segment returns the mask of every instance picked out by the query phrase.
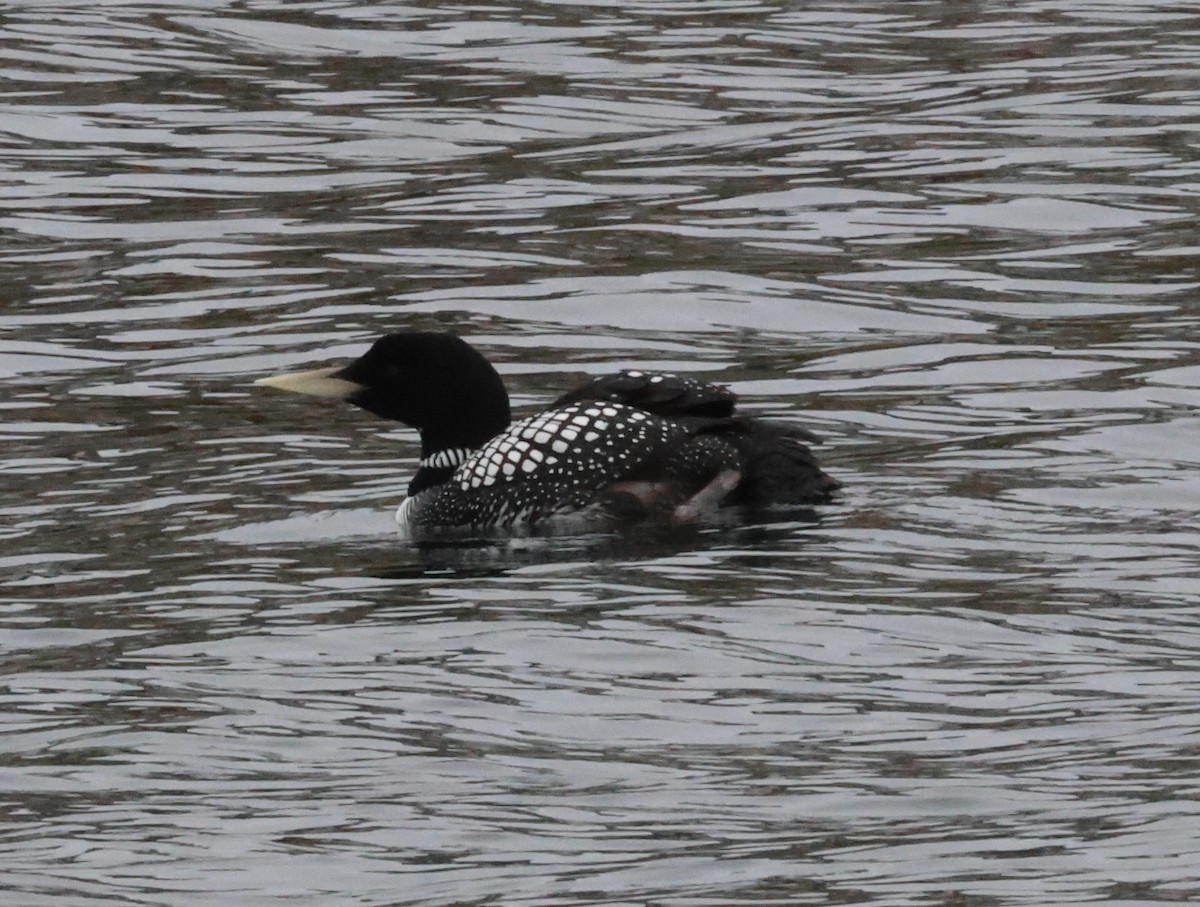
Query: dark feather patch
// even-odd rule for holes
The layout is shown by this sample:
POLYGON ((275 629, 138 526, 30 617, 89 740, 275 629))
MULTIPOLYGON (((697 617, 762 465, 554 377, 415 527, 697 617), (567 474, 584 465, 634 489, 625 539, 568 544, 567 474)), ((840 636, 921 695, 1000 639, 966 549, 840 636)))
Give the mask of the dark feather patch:
POLYGON ((584 401, 606 401, 620 403, 666 417, 692 416, 721 417, 733 415, 737 396, 726 387, 672 374, 635 371, 625 371, 618 374, 597 378, 559 398, 553 406, 557 406, 584 401))

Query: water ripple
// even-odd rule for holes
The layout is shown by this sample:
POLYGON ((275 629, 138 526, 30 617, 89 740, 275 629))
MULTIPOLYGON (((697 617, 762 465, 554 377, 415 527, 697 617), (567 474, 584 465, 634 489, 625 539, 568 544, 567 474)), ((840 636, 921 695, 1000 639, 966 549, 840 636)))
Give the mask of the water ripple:
POLYGON ((1 432, 0 588, 3 892, 20 904, 370 904, 1018 904, 1188 901, 1199 897, 1194 722, 1200 690, 1197 288, 1194 13, 1164 0, 807 6, 766 2, 507 2, 486 6, 189 2, 13 4, 0 28, 1 432), (344 409, 255 393, 250 378, 353 356, 381 331, 454 329, 495 360, 524 414, 591 374, 660 367, 729 383, 749 409, 816 429, 822 458, 847 487, 836 507, 678 533, 588 533, 421 547, 399 543, 390 517, 419 453, 412 433, 344 409))

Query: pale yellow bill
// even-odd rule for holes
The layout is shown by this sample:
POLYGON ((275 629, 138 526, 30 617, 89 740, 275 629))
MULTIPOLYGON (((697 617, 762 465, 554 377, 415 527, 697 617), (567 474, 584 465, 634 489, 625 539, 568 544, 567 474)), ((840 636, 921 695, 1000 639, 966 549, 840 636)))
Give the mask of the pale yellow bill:
POLYGON ((341 367, 332 367, 300 372, 288 373, 257 379, 255 384, 301 394, 326 398, 346 399, 353 394, 363 389, 361 385, 336 376, 341 367))

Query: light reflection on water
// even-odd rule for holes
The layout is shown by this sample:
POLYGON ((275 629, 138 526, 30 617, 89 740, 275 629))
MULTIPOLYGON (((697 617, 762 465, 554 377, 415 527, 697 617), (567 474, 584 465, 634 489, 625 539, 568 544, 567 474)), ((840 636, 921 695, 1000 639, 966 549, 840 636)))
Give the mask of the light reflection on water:
POLYGON ((4 813, 1 889, 13 903, 453 904, 1024 903, 1189 901, 1200 895, 1195 772, 1199 603, 1195 191, 1195 15, 1177 3, 1068 1, 1001 4, 535 3, 478 7, 372 4, 13 5, 2 26, 0 400, 0 591, 4 813), (585 374, 658 366, 729 382, 752 408, 813 427, 846 495, 812 518, 615 538, 602 532, 464 546, 403 546, 389 520, 416 455, 412 434, 350 411, 253 393, 251 377, 358 353, 374 335, 401 327, 456 329, 496 360, 522 411, 545 403, 585 374))

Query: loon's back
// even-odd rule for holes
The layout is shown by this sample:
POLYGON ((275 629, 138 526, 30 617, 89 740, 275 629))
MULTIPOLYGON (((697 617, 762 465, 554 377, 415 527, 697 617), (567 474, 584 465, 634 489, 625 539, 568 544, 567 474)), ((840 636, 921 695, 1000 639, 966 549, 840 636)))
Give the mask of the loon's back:
POLYGON ((820 442, 817 436, 798 425, 736 414, 737 396, 725 386, 667 373, 627 371, 590 380, 557 400, 555 406, 569 402, 592 400, 617 402, 683 421, 699 418, 711 420, 700 427, 707 434, 724 439, 737 450, 741 479, 723 503, 754 507, 791 506, 826 503, 842 485, 822 470, 808 445, 820 442))

